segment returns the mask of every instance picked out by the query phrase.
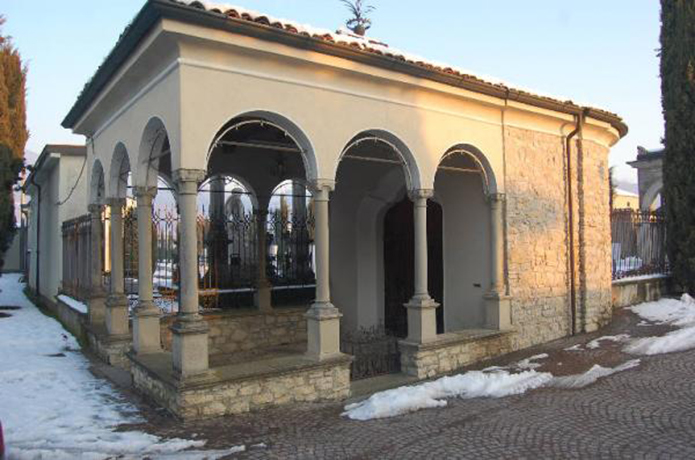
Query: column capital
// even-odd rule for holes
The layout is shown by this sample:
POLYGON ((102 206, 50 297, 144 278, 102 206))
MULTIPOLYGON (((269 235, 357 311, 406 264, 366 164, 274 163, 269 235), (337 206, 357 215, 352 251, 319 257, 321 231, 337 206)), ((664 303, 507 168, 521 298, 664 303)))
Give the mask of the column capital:
POLYGON ((199 169, 187 169, 181 168, 173 171, 173 180, 177 185, 182 183, 195 182, 196 186, 204 181, 206 176, 206 171, 199 169))
POLYGON ((336 183, 335 180, 329 179, 317 179, 310 182, 308 185, 312 192, 320 192, 326 190, 329 192, 331 192, 335 190, 336 183))
POLYGON ((506 200, 506 194, 502 193, 490 193, 487 195, 487 199, 490 203, 495 204, 504 203, 506 200))
POLYGON ((410 199, 414 202, 418 200, 424 200, 431 199, 434 195, 434 190, 430 189, 417 189, 408 191, 408 195, 410 199))
POLYGON ((111 208, 120 208, 124 207, 126 203, 126 199, 124 198, 107 198, 106 200, 106 204, 111 208))
POLYGON ((133 194, 138 200, 139 203, 141 199, 145 199, 149 198, 151 201, 156 196, 157 192, 157 187, 145 186, 133 186, 133 194))
POLYGON ((88 205, 88 211, 92 214, 101 214, 103 211, 103 205, 101 204, 92 204, 88 205))

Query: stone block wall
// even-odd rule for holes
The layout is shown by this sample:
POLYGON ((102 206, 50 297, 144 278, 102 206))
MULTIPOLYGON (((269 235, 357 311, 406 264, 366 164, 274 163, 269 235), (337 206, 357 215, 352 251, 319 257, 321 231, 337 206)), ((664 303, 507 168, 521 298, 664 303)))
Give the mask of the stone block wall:
POLYGON ((502 332, 484 336, 471 337, 455 333, 440 334, 435 342, 420 345, 401 341, 399 345, 401 353, 401 368, 404 373, 424 379, 450 373, 465 366, 513 351, 512 346, 512 340, 515 333, 502 332))
MULTIPOLYGON (((306 343, 307 337, 307 324, 304 316, 306 308, 280 308, 268 313, 263 313, 256 310, 204 313, 204 317, 210 328, 208 339, 209 355, 226 354, 255 351, 287 344, 306 343)), ((161 331, 164 350, 171 350, 171 332, 169 328, 175 320, 175 316, 168 316, 161 319, 161 331)))
POLYGON ((592 332, 607 324, 612 316, 612 299, 611 290, 612 282, 611 259, 610 197, 608 150, 596 143, 585 141, 583 145, 583 155, 579 163, 580 180, 579 193, 579 229, 580 255, 579 259, 581 330, 585 332, 592 332))
POLYGON ((131 369, 134 384, 137 389, 165 407, 175 415, 186 420, 194 420, 243 413, 267 407, 299 402, 339 401, 350 396, 350 369, 351 359, 346 355, 330 361, 312 364, 300 368, 236 380, 223 381, 219 379, 214 382, 187 387, 174 385, 151 374, 140 364, 134 360, 131 369))
MULTIPOLYGON (((553 340, 570 334, 572 326, 570 303, 570 271, 567 186, 567 163, 563 136, 532 131, 506 126, 505 130, 507 271, 512 302, 511 310, 513 326, 517 332, 512 347, 518 349, 553 340)), ((584 154, 580 159, 577 154, 576 142, 572 149, 575 258, 575 280, 577 292, 577 332, 595 330, 609 321, 611 314, 611 248, 608 173, 608 149, 597 144, 584 141, 584 154)))

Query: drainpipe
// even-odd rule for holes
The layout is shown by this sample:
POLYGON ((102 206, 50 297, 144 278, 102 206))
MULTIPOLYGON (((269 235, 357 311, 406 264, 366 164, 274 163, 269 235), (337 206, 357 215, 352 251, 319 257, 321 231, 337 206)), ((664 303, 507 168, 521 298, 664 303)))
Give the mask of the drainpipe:
POLYGON ((31 174, 31 184, 37 188, 38 192, 36 222, 36 290, 37 297, 40 297, 40 247, 41 209, 41 186, 35 182, 36 174, 31 174))
MULTIPOLYGON (((571 334, 576 336, 577 330, 577 313, 575 257, 574 224, 573 194, 572 181, 571 142, 576 135, 582 133, 586 113, 584 108, 575 115, 576 125, 575 129, 567 136, 566 141, 568 204, 569 245, 570 273, 570 302, 571 324, 571 334)), ((578 150, 578 154, 581 154, 581 146, 578 150)))

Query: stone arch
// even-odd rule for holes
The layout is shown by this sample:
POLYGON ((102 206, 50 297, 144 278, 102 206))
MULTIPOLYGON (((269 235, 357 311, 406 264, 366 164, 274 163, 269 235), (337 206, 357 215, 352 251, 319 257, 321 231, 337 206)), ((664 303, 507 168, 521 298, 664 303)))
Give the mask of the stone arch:
POLYGON ((494 194, 498 192, 498 182, 492 166, 486 156, 476 147, 469 144, 461 143, 453 146, 446 151, 439 161, 438 167, 435 171, 435 176, 443 166, 443 163, 448 160, 455 160, 456 156, 466 159, 470 159, 481 173, 482 179, 483 190, 486 195, 494 194))
POLYGON ((659 180, 653 183, 647 190, 641 198, 640 202, 640 206, 641 210, 646 211, 650 210, 656 199, 663 189, 663 182, 659 180))
POLYGON ((333 179, 337 180, 338 171, 340 164, 349 150, 363 142, 367 142, 371 141, 384 143, 392 149, 402 162, 403 170, 406 182, 406 187, 408 191, 420 189, 422 185, 420 170, 415 156, 410 148, 396 135, 388 130, 380 129, 369 129, 357 133, 346 145, 340 155, 337 162, 334 166, 333 175, 333 179))
POLYGON ((155 116, 149 120, 142 134, 137 159, 137 166, 133 172, 133 185, 138 186, 156 187, 161 168, 164 159, 168 154, 169 169, 171 165, 171 149, 169 143, 168 132, 163 122, 160 118, 155 116))
POLYGON ((213 151, 223 137, 230 132, 242 124, 255 123, 264 124, 264 123, 284 131, 286 135, 292 139, 300 151, 307 181, 312 182, 318 178, 318 163, 313 144, 303 130, 293 121, 287 117, 278 113, 264 110, 255 110, 241 113, 231 118, 222 128, 218 129, 210 140, 205 162, 207 168, 213 151))
POLYGON ((89 190, 89 204, 104 204, 106 196, 106 192, 104 170, 100 160, 96 159, 93 164, 89 190))
POLYGON ((130 159, 126 148, 124 144, 119 142, 116 146, 112 155, 109 182, 109 197, 114 198, 126 198, 128 185, 127 180, 128 173, 131 172, 130 159))

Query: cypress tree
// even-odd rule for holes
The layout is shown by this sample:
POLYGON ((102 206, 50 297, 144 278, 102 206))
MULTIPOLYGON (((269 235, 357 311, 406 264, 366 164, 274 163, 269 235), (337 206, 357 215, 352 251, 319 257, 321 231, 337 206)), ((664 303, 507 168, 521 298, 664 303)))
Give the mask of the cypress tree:
POLYGON ((12 43, 9 37, 3 36, 1 28, 5 21, 4 17, 0 16, 0 269, 4 264, 4 255, 11 243, 16 231, 16 224, 13 195, 13 187, 18 180, 23 164, 24 151, 28 136, 26 124, 25 96, 26 68, 22 63, 20 55, 12 43))
POLYGON ((674 278, 688 293, 695 294, 695 0, 661 0, 661 59, 662 101, 665 120, 665 141, 666 151, 663 168, 664 178, 664 188, 663 195, 666 207, 667 229, 667 250, 674 278))

